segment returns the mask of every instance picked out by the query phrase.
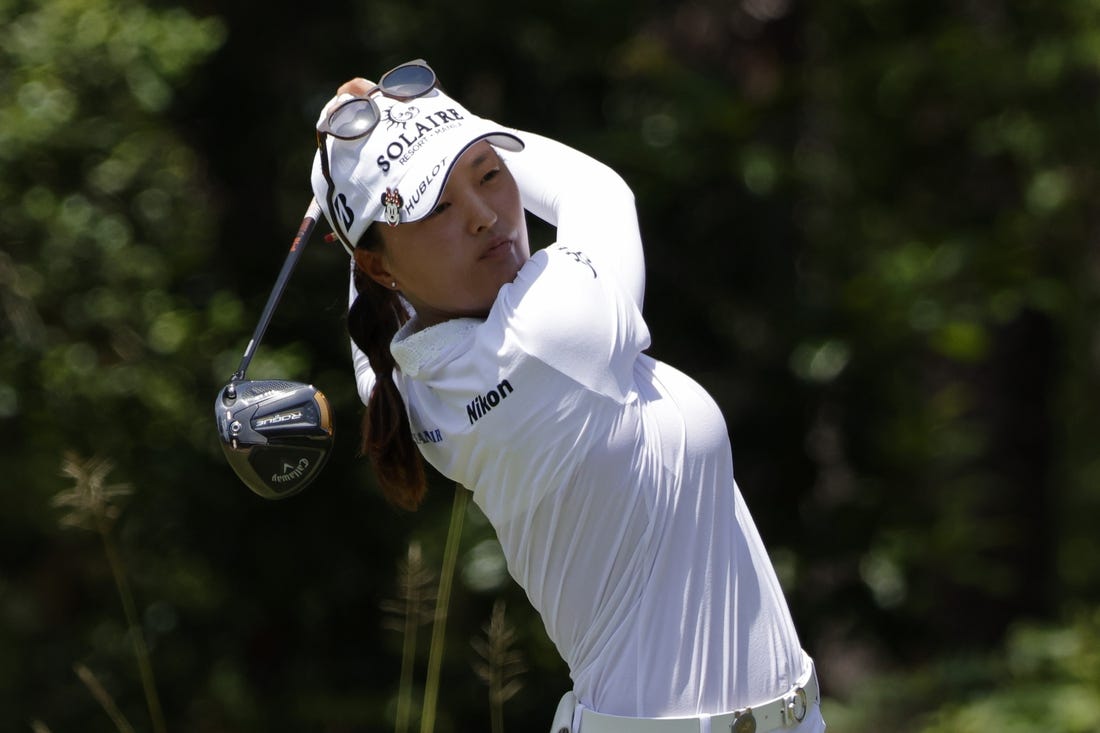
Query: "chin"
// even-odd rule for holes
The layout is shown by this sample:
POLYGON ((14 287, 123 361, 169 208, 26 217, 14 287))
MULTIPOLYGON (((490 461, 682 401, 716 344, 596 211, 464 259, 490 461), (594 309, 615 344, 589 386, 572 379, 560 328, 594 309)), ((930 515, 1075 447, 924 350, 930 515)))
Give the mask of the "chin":
POLYGON ((514 282, 523 266, 526 262, 528 258, 517 258, 517 259, 512 268, 509 268, 509 273, 504 282, 501 283, 501 286, 508 283, 514 282))

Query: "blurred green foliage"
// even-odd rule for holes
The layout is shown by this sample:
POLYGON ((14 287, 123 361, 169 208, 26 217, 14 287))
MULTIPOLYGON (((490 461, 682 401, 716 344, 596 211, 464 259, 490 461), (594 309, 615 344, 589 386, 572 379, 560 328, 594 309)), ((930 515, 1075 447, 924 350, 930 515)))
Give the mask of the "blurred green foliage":
MULTIPOLYGON (((462 3, 339 0, 308 13, 298 5, 117 0, 0 0, 0 418, 5 489, 0 493, 0 729, 115 730, 72 668, 90 669, 135 728, 148 729, 141 684, 108 563, 94 537, 61 528, 64 452, 111 460, 118 481, 133 487, 114 524, 171 731, 387 730, 397 717, 403 635, 388 630, 384 599, 401 597, 398 565, 417 542, 426 568, 439 567, 451 500, 444 480, 418 515, 400 515, 382 503, 355 452, 359 408, 342 331, 345 259, 319 238, 304 255, 249 376, 313 380, 337 407, 337 450, 318 485, 288 502, 263 503, 236 481, 217 448, 210 411, 215 392, 235 368, 307 201, 315 113, 340 82, 425 56, 449 90, 481 115, 563 139, 618 168, 636 192, 648 259, 647 315, 657 355, 695 376, 719 400, 731 429, 739 482, 768 544, 807 649, 818 659, 831 727, 846 731, 1093 730, 1100 728, 1099 609, 1100 421, 1100 260, 1095 135, 1100 115, 1100 2, 862 0, 798 4, 788 0, 564 1, 535 9, 490 0, 462 3)), ((524 685, 492 722, 514 730, 544 726, 569 679, 522 593, 508 579, 491 528, 473 508, 465 521, 436 729, 486 730, 491 709, 471 643, 505 599, 510 639, 525 658, 524 685)), ((419 685, 428 653, 424 639, 410 654, 419 685)))
POLYGON ((1100 614, 1079 614, 1064 626, 1044 626, 1028 623, 1012 626, 1002 648, 962 655, 943 652, 939 659, 916 670, 892 673, 870 679, 847 701, 831 700, 829 726, 842 730, 894 730, 921 733, 974 733, 991 730, 1019 733, 1043 730, 1055 733, 1089 733, 1100 728, 1100 644, 1100 614))
MULTIPOLYGON (((177 433, 178 416, 192 410, 193 372, 209 328, 236 331, 241 323, 226 323, 187 299, 181 285, 208 257, 214 246, 210 198, 204 188, 199 157, 163 119, 175 85, 224 40, 224 29, 217 20, 197 20, 179 10, 155 12, 135 2, 5 3, 0 62, 0 181, 4 203, 0 232, 5 244, 0 270, 5 285, 3 350, 4 416, 22 424, 15 445, 30 445, 45 438, 58 447, 92 434, 84 447, 110 454, 126 454, 134 447, 131 430, 88 430, 110 418, 118 424, 177 433)), ((42 455, 45 464, 13 463, 11 478, 54 475, 59 457, 42 455)), ((192 449, 206 441, 202 432, 187 436, 192 449)))

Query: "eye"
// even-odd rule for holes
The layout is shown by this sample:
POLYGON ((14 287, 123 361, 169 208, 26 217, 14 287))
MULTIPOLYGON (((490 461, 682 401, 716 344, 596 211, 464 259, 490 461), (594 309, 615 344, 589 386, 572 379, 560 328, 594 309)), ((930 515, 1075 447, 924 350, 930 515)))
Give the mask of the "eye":
POLYGON ((443 213, 443 212, 452 205, 448 202, 440 202, 424 219, 429 219, 437 216, 443 213))
POLYGON ((497 177, 502 170, 499 168, 493 168, 486 172, 482 179, 482 183, 486 183, 491 181, 497 177))

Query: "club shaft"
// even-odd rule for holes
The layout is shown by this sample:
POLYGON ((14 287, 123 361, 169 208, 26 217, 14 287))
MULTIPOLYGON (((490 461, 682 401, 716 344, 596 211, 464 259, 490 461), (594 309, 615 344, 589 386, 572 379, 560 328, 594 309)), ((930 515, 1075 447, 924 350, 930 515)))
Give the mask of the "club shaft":
POLYGON ((296 235, 291 244, 289 252, 242 358, 239 366, 231 381, 239 381, 244 379, 245 373, 278 305, 284 291, 315 226, 321 215, 320 207, 314 198, 310 203, 296 235))

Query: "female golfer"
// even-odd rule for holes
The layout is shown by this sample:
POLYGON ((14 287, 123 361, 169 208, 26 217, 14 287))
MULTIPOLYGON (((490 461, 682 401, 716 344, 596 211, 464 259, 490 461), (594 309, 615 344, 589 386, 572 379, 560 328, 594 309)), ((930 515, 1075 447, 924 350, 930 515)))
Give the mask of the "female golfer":
POLYGON ((650 340, 642 312, 645 264, 632 193, 615 172, 573 149, 532 133, 515 131, 475 116, 438 88, 434 72, 421 60, 388 71, 376 84, 358 78, 345 84, 321 112, 312 184, 332 228, 353 256, 353 301, 348 315, 359 391, 365 403, 364 444, 386 497, 400 507, 416 508, 425 491, 422 456, 444 475, 468 488, 496 530, 511 573, 528 595, 570 671, 574 687, 559 706, 552 731, 678 733, 824 730, 813 663, 802 649, 770 561, 734 480, 729 439, 720 410, 703 389, 684 374, 643 354, 650 340), (524 210, 556 226, 557 243, 531 256, 524 210))

